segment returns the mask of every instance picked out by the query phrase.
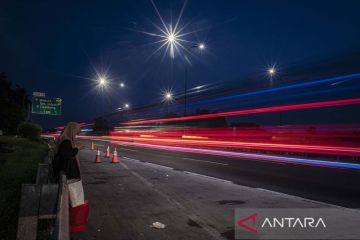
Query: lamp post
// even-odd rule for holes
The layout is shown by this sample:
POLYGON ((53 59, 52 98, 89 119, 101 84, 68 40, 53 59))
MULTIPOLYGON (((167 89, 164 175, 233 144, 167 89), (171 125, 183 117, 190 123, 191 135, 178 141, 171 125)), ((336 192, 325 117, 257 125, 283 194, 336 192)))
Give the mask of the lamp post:
MULTIPOLYGON (((275 68, 276 67, 272 67, 267 70, 267 71, 270 77, 270 87, 274 86, 273 85, 273 78, 274 76, 277 72, 275 68)), ((282 122, 283 116, 282 111, 279 111, 279 124, 282 125, 282 124, 283 120, 282 122)))
MULTIPOLYGON (((188 69, 186 64, 184 64, 185 68, 185 75, 184 92, 184 114, 182 115, 186 116, 187 108, 187 93, 188 77, 188 69)), ((204 51, 206 49, 206 45, 203 43, 199 43, 199 44, 192 46, 192 48, 196 48, 200 51, 204 51)))
POLYGON ((270 77, 270 85, 272 88, 273 84, 273 77, 276 73, 276 69, 273 67, 272 67, 268 69, 268 73, 270 77))

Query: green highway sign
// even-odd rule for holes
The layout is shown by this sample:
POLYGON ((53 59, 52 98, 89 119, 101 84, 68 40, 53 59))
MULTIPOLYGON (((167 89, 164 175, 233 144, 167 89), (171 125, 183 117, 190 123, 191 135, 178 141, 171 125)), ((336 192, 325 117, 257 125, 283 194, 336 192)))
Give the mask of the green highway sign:
POLYGON ((41 96, 33 96, 32 103, 32 113, 38 114, 57 115, 61 115, 61 108, 62 100, 59 98, 53 98, 41 96))

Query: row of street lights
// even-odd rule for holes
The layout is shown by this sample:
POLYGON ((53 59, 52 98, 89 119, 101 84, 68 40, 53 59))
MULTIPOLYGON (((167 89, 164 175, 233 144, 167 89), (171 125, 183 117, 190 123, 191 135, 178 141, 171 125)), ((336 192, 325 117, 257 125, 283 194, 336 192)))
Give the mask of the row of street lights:
MULTIPOLYGON (((173 98, 173 93, 169 91, 168 91, 164 93, 164 100, 168 102, 172 101, 174 97, 173 98)), ((108 80, 104 77, 100 77, 98 80, 98 85, 102 87, 104 87, 108 84, 108 80)), ((271 69, 270 67, 267 71, 270 77, 271 83, 273 77, 276 73, 276 70, 273 66, 271 69)), ((131 106, 127 103, 125 103, 123 108, 117 108, 120 109, 129 109, 130 107, 131 106)), ((205 45, 201 44, 199 45, 199 49, 204 49, 205 47, 205 45)), ((120 85, 121 89, 125 87, 125 83, 121 82, 120 85)), ((185 92, 185 97, 186 95, 186 90, 185 92)))
MULTIPOLYGON (((107 87, 110 82, 110 80, 108 80, 105 76, 101 76, 96 80, 97 82, 97 86, 101 88, 103 88, 107 87)), ((124 108, 116 108, 119 109, 128 109, 130 108, 130 104, 126 103, 125 103, 123 107, 124 108)), ((120 88, 125 88, 125 84, 124 82, 120 82, 119 84, 120 88)))
MULTIPOLYGON (((274 74, 275 76, 277 72, 275 68, 276 67, 272 67, 268 69, 267 68, 267 72, 270 78, 271 86, 272 84, 272 80, 274 76, 274 74)), ((164 97, 163 95, 165 101, 171 101, 173 100, 173 96, 172 92, 167 91, 167 92, 164 93, 164 97)), ((201 44, 197 47, 200 49, 204 49, 205 47, 205 45, 201 44)), ((186 92, 185 93, 186 95, 186 92)))
MULTIPOLYGON (((97 80, 99 88, 100 87, 104 87, 108 85, 109 81, 106 77, 99 77, 97 80)), ((118 85, 122 88, 126 87, 125 86, 125 83, 123 82, 122 82, 118 85)))
MULTIPOLYGON (((178 18, 175 25, 170 24, 166 24, 156 6, 153 1, 151 1, 156 12, 161 21, 162 26, 155 25, 160 32, 155 33, 151 33, 146 31, 139 31, 142 33, 153 37, 155 36, 159 38, 155 43, 160 43, 160 47, 155 51, 155 53, 161 49, 165 49, 165 53, 169 53, 169 56, 174 59, 176 53, 183 52, 184 62, 185 77, 184 82, 184 117, 186 114, 187 100, 188 78, 188 65, 192 64, 186 54, 188 53, 192 55, 193 49, 197 49, 199 53, 206 50, 207 46, 204 42, 193 42, 185 38, 188 36, 188 35, 198 31, 188 32, 184 32, 186 24, 181 27, 181 19, 183 11, 186 5, 186 0, 184 3, 182 9, 179 14, 178 18)), ((98 86, 102 88, 106 88, 111 82, 110 80, 103 76, 98 75, 97 82, 98 86)), ((163 101, 169 102, 174 100, 174 94, 170 91, 165 91, 163 94, 163 101)), ((270 86, 274 85, 273 84, 273 78, 277 73, 274 66, 266 70, 270 78, 270 86)), ((129 109, 130 107, 129 103, 125 103, 123 107, 117 108, 119 110, 125 109, 129 109)), ((125 83, 120 81, 120 87, 123 88, 125 87, 125 83)))
MULTIPOLYGON (((97 80, 97 83, 98 87, 103 88, 107 87, 110 82, 105 76, 99 76, 97 80)), ((170 34, 167 36, 167 40, 170 44, 174 44, 177 40, 176 35, 170 34)), ((165 101, 169 101, 173 100, 173 94, 170 92, 166 92, 164 95, 164 99, 165 101)), ((206 45, 204 43, 200 43, 192 47, 195 48, 196 48, 202 51, 206 49, 206 45)), ((125 103, 123 108, 116 108, 119 109, 129 109, 130 107, 131 106, 127 103, 125 103)), ((187 79, 185 79, 185 97, 186 99, 187 85, 187 79)), ((126 87, 124 82, 120 82, 119 86, 122 88, 126 87)))
MULTIPOLYGON (((103 88, 107 86, 110 82, 106 77, 102 76, 97 79, 98 86, 103 88)), ((172 92, 171 91, 168 91, 164 92, 163 97, 164 101, 169 102, 173 100, 174 100, 174 96, 172 92)), ((266 70, 270 78, 270 83, 272 86, 272 81, 273 77, 277 72, 275 68, 276 67, 272 67, 266 70)), ((185 66, 186 72, 185 87, 185 91, 184 95, 185 101, 184 106, 185 104, 185 111, 184 115, 186 112, 186 107, 187 87, 187 69, 185 66)), ((206 45, 204 43, 200 43, 192 47, 196 48, 195 47, 202 51, 206 49, 206 45)), ((170 43, 176 41, 176 36, 172 35, 168 35, 168 40, 170 43)), ((119 110, 125 109, 129 109, 130 108, 130 104, 129 103, 125 103, 123 107, 116 108, 119 110)), ((119 84, 120 88, 124 88, 125 87, 125 83, 124 82, 120 82, 119 84)))

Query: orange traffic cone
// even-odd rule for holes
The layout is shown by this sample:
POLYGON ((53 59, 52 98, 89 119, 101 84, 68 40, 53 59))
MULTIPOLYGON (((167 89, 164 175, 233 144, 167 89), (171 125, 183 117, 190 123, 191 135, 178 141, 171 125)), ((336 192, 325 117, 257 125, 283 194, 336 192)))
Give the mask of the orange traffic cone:
POLYGON ((92 141, 91 144, 90 149, 93 150, 94 150, 94 143, 92 141))
POLYGON ((115 146, 112 159, 111 163, 119 163, 117 155, 117 151, 115 146))
POLYGON ((95 163, 101 163, 100 152, 100 151, 98 148, 97 153, 95 159, 95 163))
POLYGON ((110 152, 109 145, 106 150, 105 155, 106 158, 110 158, 110 152))

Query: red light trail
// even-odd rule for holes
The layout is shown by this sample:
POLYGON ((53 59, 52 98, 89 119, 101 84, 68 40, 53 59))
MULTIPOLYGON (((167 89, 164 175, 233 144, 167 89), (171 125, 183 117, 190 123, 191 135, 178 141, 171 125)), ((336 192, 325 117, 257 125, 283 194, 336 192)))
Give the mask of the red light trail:
POLYGON ((190 116, 186 116, 173 118, 165 118, 145 120, 135 121, 131 121, 122 124, 129 125, 136 125, 163 122, 185 121, 190 120, 221 117, 231 116, 242 115, 263 113, 283 111, 298 110, 315 108, 328 107, 342 106, 349 105, 360 104, 360 98, 354 98, 352 99, 338 100, 318 102, 300 104, 279 106, 268 107, 242 110, 226 112, 207 114, 190 116))

